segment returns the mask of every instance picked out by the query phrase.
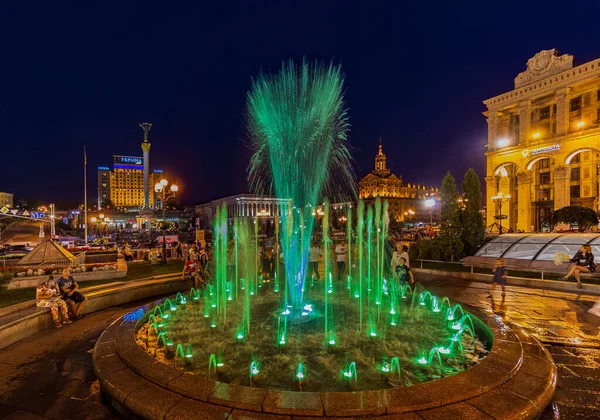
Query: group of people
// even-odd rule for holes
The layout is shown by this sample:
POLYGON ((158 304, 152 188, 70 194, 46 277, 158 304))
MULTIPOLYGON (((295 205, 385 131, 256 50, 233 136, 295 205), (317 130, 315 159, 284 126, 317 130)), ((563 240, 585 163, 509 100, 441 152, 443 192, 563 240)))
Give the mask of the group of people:
MULTIPOLYGON (((558 263, 567 262, 571 264, 567 273, 561 280, 567 281, 572 276, 574 276, 577 282, 577 286, 580 290, 582 288, 581 277, 581 273, 594 273, 596 270, 596 265, 594 261, 594 257, 591 246, 586 244, 581 246, 575 255, 571 258, 565 261, 564 261, 561 254, 556 256, 560 257, 558 263)), ((504 298, 506 295, 505 286, 507 285, 508 275, 508 271, 503 258, 498 258, 494 267, 494 276, 490 292, 488 298, 492 298, 492 294, 495 290, 497 285, 501 286, 502 292, 501 296, 504 298)))
POLYGON ((61 277, 55 281, 53 276, 50 276, 36 288, 36 303, 37 307, 50 309, 53 324, 55 328, 59 328, 63 325, 72 323, 71 319, 80 319, 85 316, 82 312, 87 303, 87 297, 78 291, 79 286, 72 276, 69 267, 62 270, 61 277), (69 316, 69 309, 71 313, 69 316))
POLYGON ((209 257, 206 248, 194 244, 187 249, 186 260, 184 266, 182 276, 183 279, 188 278, 193 280, 195 289, 203 289, 208 282, 209 272, 208 267, 209 257))

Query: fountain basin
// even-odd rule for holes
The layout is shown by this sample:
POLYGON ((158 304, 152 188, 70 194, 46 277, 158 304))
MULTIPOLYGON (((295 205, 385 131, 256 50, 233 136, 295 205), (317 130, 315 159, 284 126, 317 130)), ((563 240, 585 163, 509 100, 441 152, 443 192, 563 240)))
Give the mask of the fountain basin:
POLYGON ((279 418, 276 414, 295 418, 304 416, 321 417, 385 416, 389 414, 415 412, 421 415, 442 416, 452 418, 486 414, 498 418, 536 418, 549 402, 556 386, 556 368, 548 352, 535 338, 510 328, 497 318, 467 308, 487 327, 493 340, 493 345, 487 357, 469 369, 455 375, 420 384, 397 388, 352 392, 305 392, 272 390, 229 384, 203 378, 157 361, 135 342, 135 332, 146 320, 143 314, 150 311, 154 305, 148 305, 115 321, 98 340, 94 352, 94 367, 100 382, 104 399, 125 415, 134 414, 143 418, 223 418, 226 414, 256 418, 279 418))

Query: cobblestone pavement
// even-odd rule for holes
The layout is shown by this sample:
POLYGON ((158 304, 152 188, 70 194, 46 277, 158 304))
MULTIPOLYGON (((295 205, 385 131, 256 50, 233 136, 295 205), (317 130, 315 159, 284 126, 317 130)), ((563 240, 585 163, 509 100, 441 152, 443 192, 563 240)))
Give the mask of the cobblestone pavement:
POLYGON ((452 300, 466 303, 486 312, 499 316, 508 324, 519 327, 532 334, 545 344, 558 367, 559 376, 557 389, 553 402, 542 415, 542 419, 600 419, 600 318, 587 313, 599 297, 507 286, 507 295, 503 302, 498 287, 493 299, 487 299, 490 284, 444 279, 437 277, 419 275, 418 281, 425 283, 430 290, 438 295, 447 296, 452 300))
MULTIPOLYGON (((418 280, 426 284, 432 292, 476 307, 483 311, 502 317, 505 322, 522 328, 539 338, 553 355, 559 371, 558 388, 553 402, 543 414, 542 419, 600 419, 600 319, 587 313, 597 298, 583 295, 508 286, 505 301, 501 300, 499 290, 492 301, 486 298, 489 288, 488 284, 420 275, 418 280)), ((93 371, 91 351, 97 338, 112 321, 133 308, 146 302, 136 302, 95 313, 58 330, 45 331, 0 351, 0 419, 117 419, 118 415, 100 402, 99 387, 93 371)))

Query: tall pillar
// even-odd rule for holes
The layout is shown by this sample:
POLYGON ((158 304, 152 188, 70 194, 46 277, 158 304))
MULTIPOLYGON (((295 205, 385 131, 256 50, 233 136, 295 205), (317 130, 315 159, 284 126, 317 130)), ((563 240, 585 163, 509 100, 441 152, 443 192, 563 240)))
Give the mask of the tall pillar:
POLYGON ((532 171, 528 171, 524 172, 520 172, 517 176, 518 184, 518 212, 517 229, 526 232, 530 232, 532 225, 532 195, 533 173, 532 171))
POLYGON ((554 209, 556 210, 570 205, 570 168, 565 165, 560 165, 555 168, 554 173, 554 209))
POLYGON ((558 136, 567 134, 569 130, 569 95, 568 95, 570 88, 565 88, 557 91, 556 96, 557 104, 556 127, 556 133, 558 136))
POLYGON ((495 144, 497 136, 497 127, 498 113, 495 111, 489 111, 487 120, 488 128, 488 144, 491 151, 495 144))
POLYGON ((529 100, 525 101, 521 101, 519 104, 519 144, 525 145, 530 141, 531 137, 530 132, 531 110, 530 101, 529 100))
POLYGON ((149 175, 149 154, 151 145, 148 141, 148 134, 151 129, 152 123, 145 123, 139 124, 144 131, 144 138, 141 146, 143 153, 143 161, 144 167, 143 171, 144 181, 144 185, 143 208, 148 209, 150 206, 150 202, 149 175))
POLYGON ((494 217, 496 209, 495 208, 495 204, 491 197, 496 195, 496 176, 485 176, 486 188, 486 227, 492 225, 495 221, 494 217))

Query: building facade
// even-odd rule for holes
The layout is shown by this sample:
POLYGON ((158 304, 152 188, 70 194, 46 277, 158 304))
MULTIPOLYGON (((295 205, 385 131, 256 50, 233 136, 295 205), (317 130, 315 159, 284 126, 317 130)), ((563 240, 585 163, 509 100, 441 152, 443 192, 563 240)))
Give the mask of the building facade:
POLYGON ((197 221, 196 225, 203 229, 208 229, 212 228, 212 223, 218 208, 225 205, 228 219, 232 219, 236 217, 266 218, 271 219, 277 216, 281 216, 289 207, 291 200, 252 194, 241 194, 233 196, 227 197, 196 206, 195 210, 197 221))
POLYGON ((598 210, 600 149, 600 59, 574 67, 572 54, 559 55, 556 49, 541 51, 528 61, 526 70, 514 79, 514 89, 484 101, 487 108, 488 140, 486 158, 486 185, 487 225, 491 227, 500 217, 504 227, 526 232, 550 230, 547 218, 554 210, 571 205, 585 206, 598 210))
POLYGON ((426 207, 425 201, 429 199, 439 200, 439 189, 418 184, 404 183, 401 176, 399 177, 392 173, 387 167, 387 156, 383 153, 382 144, 380 143, 378 152, 375 158, 375 169, 359 181, 359 198, 369 201, 373 201, 378 197, 388 200, 390 218, 394 218, 396 221, 409 222, 426 222, 431 220, 432 216, 431 212, 435 212, 435 207, 426 207))
MULTIPOLYGON (((113 155, 113 170, 106 166, 98 166, 98 207, 103 208, 110 202, 113 207, 122 208, 140 208, 144 206, 144 162, 142 157, 113 155)), ((155 180, 159 180, 162 174, 162 170, 154 170, 149 176, 149 184, 154 186, 155 180)), ((154 193, 149 193, 150 207, 155 207, 156 198, 154 193)))
POLYGON ((0 208, 6 207, 8 208, 12 208, 14 207, 13 198, 14 195, 11 193, 0 192, 0 208))

